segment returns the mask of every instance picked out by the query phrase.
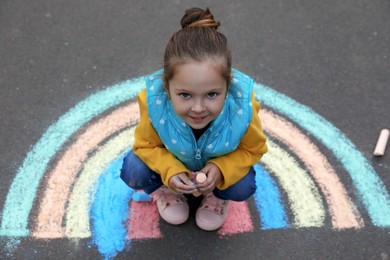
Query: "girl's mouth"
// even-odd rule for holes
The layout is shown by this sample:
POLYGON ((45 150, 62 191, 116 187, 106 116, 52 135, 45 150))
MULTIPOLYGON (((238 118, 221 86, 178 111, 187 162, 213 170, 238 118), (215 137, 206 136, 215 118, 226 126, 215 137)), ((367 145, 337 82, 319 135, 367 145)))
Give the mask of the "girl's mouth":
POLYGON ((197 116, 198 117, 190 116, 189 116, 192 121, 196 123, 200 123, 201 122, 207 117, 205 116, 201 117, 197 116))

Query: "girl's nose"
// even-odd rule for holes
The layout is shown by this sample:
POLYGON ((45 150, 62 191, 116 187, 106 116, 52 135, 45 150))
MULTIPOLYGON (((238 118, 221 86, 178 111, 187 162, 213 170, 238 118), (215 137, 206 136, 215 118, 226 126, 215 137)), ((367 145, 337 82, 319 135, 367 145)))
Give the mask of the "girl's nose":
POLYGON ((205 106, 204 106, 202 101, 200 100, 199 100, 195 101, 195 102, 191 108, 192 111, 197 113, 202 112, 205 110, 205 106))

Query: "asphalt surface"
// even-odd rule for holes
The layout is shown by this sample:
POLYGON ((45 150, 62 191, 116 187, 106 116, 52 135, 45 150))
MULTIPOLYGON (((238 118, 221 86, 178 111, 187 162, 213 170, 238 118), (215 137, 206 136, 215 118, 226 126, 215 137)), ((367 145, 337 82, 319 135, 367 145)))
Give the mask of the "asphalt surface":
MULTIPOLYGON (((50 125, 79 102, 113 84, 151 73, 161 67, 164 47, 171 34, 179 29, 179 21, 187 7, 209 7, 221 24, 221 30, 229 39, 233 55, 233 65, 253 77, 257 81, 278 91, 307 106, 325 118, 346 135, 370 163, 389 192, 390 188, 390 153, 388 148, 385 155, 378 158, 371 156, 381 128, 390 128, 390 2, 386 0, 304 1, 271 0, 255 1, 106 1, 102 0, 70 1, 37 1, 5 0, 0 3, 0 115, 2 123, 0 129, 1 170, 0 209, 4 204, 11 184, 26 155, 50 125)), ((117 254, 116 259, 211 259, 216 257, 228 259, 390 259, 390 227, 376 227, 368 221, 363 229, 333 230, 329 223, 319 228, 294 228, 270 230, 258 230, 221 239, 218 235, 196 229, 193 219, 183 226, 174 227, 161 223, 164 238, 137 241, 117 254)), ((10 250, 11 238, 4 236, 0 238, 0 259, 101 259, 102 255, 89 239, 82 239, 77 244, 67 239, 38 240, 28 236, 23 238, 10 250)), ((349 192, 355 190, 349 180, 345 180, 349 192)), ((336 168, 343 168, 329 155, 336 168)), ((368 219, 363 209, 363 219, 368 219)))

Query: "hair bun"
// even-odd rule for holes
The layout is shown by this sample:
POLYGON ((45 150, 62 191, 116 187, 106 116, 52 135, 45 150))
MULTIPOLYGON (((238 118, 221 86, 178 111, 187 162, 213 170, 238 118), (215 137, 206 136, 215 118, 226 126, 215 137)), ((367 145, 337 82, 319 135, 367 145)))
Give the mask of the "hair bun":
POLYGON ((210 27, 216 30, 220 25, 219 21, 214 20, 214 16, 213 15, 207 7, 206 10, 204 10, 200 8, 195 8, 195 7, 186 10, 184 15, 181 20, 181 24, 182 28, 191 27, 210 27))

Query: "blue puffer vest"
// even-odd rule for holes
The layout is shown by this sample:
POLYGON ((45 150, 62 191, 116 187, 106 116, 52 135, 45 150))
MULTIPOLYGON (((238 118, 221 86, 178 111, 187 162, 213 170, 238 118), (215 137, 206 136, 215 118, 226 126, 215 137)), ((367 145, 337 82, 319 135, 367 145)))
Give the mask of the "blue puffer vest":
POLYGON ((202 169, 208 160, 228 153, 236 149, 239 144, 242 137, 245 133, 252 119, 252 106, 251 99, 253 84, 253 79, 243 73, 233 69, 233 75, 223 109, 219 115, 197 141, 190 126, 175 113, 172 103, 164 89, 162 78, 163 70, 160 70, 150 75, 146 76, 146 93, 149 117, 153 126, 159 135, 166 148, 180 160, 189 170, 194 171, 202 169))

